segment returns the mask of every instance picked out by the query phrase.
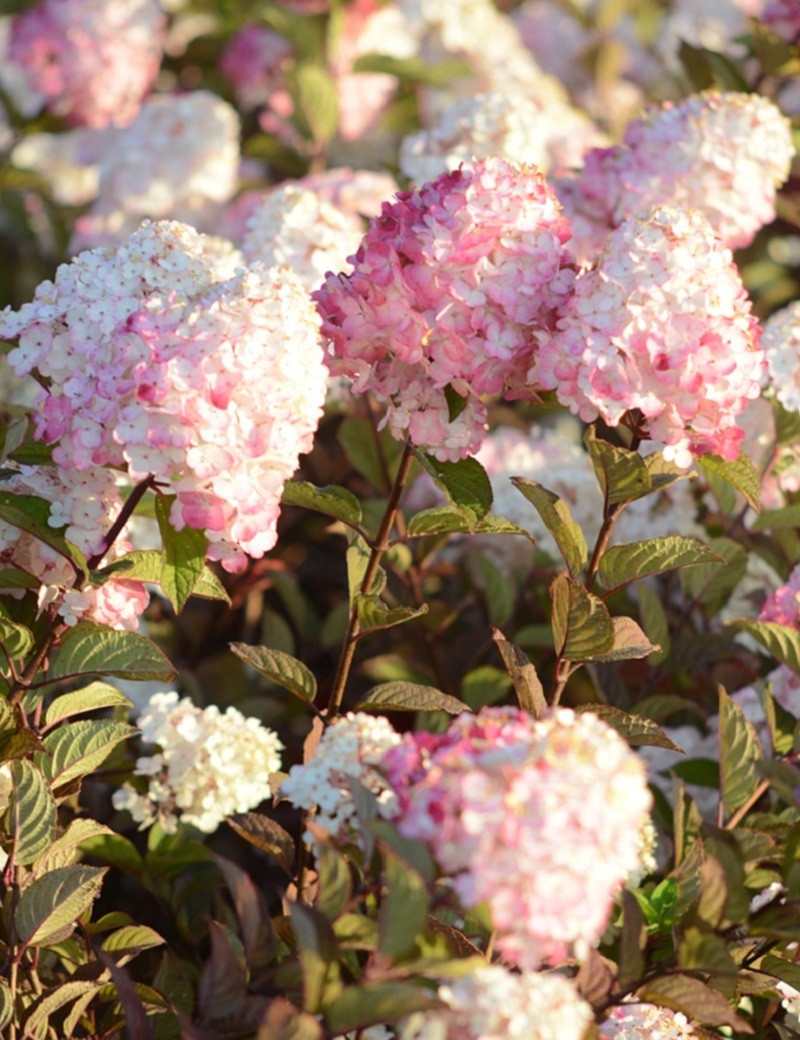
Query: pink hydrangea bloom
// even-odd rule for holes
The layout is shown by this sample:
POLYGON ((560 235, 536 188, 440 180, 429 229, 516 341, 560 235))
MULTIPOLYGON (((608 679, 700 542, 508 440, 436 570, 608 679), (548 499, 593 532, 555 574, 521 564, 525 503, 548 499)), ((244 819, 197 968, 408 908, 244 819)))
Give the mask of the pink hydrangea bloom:
POLYGON ((527 968, 564 958, 571 946, 579 953, 597 940, 606 925, 615 893, 639 862, 641 833, 651 804, 643 763, 614 731, 594 715, 557 708, 539 721, 511 708, 488 708, 475 715, 461 714, 444 734, 411 733, 384 757, 383 768, 399 799, 398 827, 404 835, 425 841, 466 907, 487 903, 498 938, 498 947, 506 958, 527 968))
POLYGON ((552 192, 537 169, 492 159, 464 165, 413 191, 399 193, 393 203, 385 203, 353 258, 353 274, 329 275, 316 297, 332 350, 331 372, 352 377, 357 394, 369 390, 388 404, 388 420, 395 437, 408 433, 413 441, 443 460, 461 458, 479 448, 485 428, 484 394, 530 395, 524 377, 534 358, 540 334, 554 328, 575 281, 570 256, 564 246, 570 231, 552 192), (445 390, 450 385, 468 404, 455 423, 450 422, 445 390))
POLYGON ((666 102, 628 125, 622 145, 589 151, 580 172, 557 189, 562 202, 574 226, 575 248, 581 256, 591 259, 599 241, 596 229, 612 229, 631 216, 656 204, 699 209, 725 244, 733 249, 748 245, 759 228, 775 219, 775 189, 786 179, 794 152, 789 121, 769 99, 753 94, 707 92, 690 97, 676 106, 666 102))
POLYGON ((292 60, 292 48, 287 38, 264 26, 256 24, 247 24, 226 43, 219 61, 220 70, 233 86, 240 107, 245 110, 274 105, 280 111, 285 114, 288 106, 289 115, 293 107, 287 87, 286 72, 292 60))
POLYGON ((793 628, 800 628, 800 564, 794 568, 785 584, 774 590, 767 599, 758 616, 759 621, 775 622, 793 628))
POLYGON ((632 1002, 614 1007, 599 1027, 601 1040, 696 1040, 697 1036, 684 1015, 665 1008, 649 1004, 632 1002))
MULTIPOLYGON (((82 620, 89 620, 115 628, 134 630, 149 601, 149 595, 142 582, 111 579, 99 587, 87 585, 80 589, 73 588, 76 578, 75 570, 67 559, 40 539, 4 521, 0 521, 0 567, 22 570, 39 582, 38 601, 40 610, 55 603, 58 616, 71 626, 82 620)), ((86 556, 104 555, 103 563, 109 563, 132 548, 124 530, 106 555, 106 535, 123 506, 123 500, 112 471, 98 467, 82 470, 52 466, 24 466, 3 482, 4 492, 41 498, 50 503, 49 525, 60 532, 86 556)))
POLYGON ((309 450, 324 402, 326 378, 316 312, 305 289, 288 269, 242 268, 239 255, 180 223, 146 223, 117 249, 86 252, 58 270, 55 281, 40 285, 31 304, 0 314, 0 335, 20 340, 8 359, 19 375, 36 371, 51 381, 39 394, 36 433, 53 444, 56 463, 81 470, 109 464, 124 469, 135 482, 152 475, 177 497, 170 516, 175 527, 206 528, 210 556, 233 570, 245 566, 245 553, 258 558, 274 545, 282 486, 297 467, 299 454, 309 450))
POLYGON ((158 0, 45 0, 36 7, 18 16, 11 27, 10 59, 25 69, 31 86, 47 98, 50 108, 73 125, 96 127, 127 124, 136 116, 142 100, 153 86, 160 64, 165 28, 164 16, 158 0))
POLYGON ((800 36, 800 4, 795 0, 770 0, 760 15, 760 19, 782 38, 791 43, 797 43, 800 36))
POLYGON ((410 1016, 399 1027, 399 1040, 497 1040, 502 1037, 517 1040, 580 1040, 592 1019, 592 1009, 578 993, 573 982, 555 973, 527 972, 516 974, 498 965, 487 965, 459 979, 439 987, 437 997, 442 1006, 410 1016))
POLYGON ((700 212, 661 207, 642 218, 629 219, 610 235, 604 250, 593 267, 582 270, 557 332, 541 348, 530 378, 537 385, 557 390, 559 400, 587 422, 599 416, 615 427, 632 408, 640 410, 652 438, 666 445, 664 455, 686 468, 694 457, 710 451, 734 460, 745 432, 736 425, 736 418, 759 393, 764 361, 759 344, 759 327, 731 256, 700 212))

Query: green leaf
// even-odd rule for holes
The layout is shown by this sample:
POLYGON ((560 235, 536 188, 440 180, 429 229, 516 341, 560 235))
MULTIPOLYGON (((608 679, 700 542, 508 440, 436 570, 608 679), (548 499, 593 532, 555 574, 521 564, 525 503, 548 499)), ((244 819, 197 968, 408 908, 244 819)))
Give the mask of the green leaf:
POLYGON ((728 1000, 720 993, 709 985, 689 975, 677 974, 670 975, 649 980, 636 994, 637 998, 663 1006, 682 1013, 707 1026, 729 1026, 737 1031, 750 1034, 754 1031, 747 1021, 737 1015, 728 1000))
POLYGON ((729 818, 751 798, 759 784, 758 765, 763 757, 755 728, 746 717, 741 707, 720 687, 719 694, 720 783, 722 803, 729 818))
POLYGON ((107 952, 122 955, 114 958, 118 963, 123 963, 144 950, 154 948, 164 944, 166 940, 152 928, 142 925, 126 925, 112 932, 103 940, 101 948, 107 952))
POLYGON ((319 1008, 330 968, 334 962, 335 938, 330 924, 325 916, 311 908, 292 902, 289 907, 292 929, 296 938, 303 977, 304 1009, 315 1013, 319 1008))
POLYGON ((260 1024, 259 1037, 269 1040, 323 1040, 323 1031, 320 1022, 312 1015, 307 1012, 302 1012, 283 997, 278 996, 271 998, 265 1015, 260 1024))
POLYGON ((586 541, 581 529, 573 519, 566 503, 556 494, 536 482, 523 477, 511 477, 512 483, 537 510, 545 525, 553 536, 572 576, 577 576, 586 563, 588 557, 586 541))
POLYGON ((66 938, 71 932, 77 919, 88 909, 99 893, 107 869, 83 866, 70 866, 52 871, 30 883, 21 894, 15 916, 16 929, 21 941, 27 945, 42 946, 66 938))
POLYGON ((599 704, 584 704, 576 706, 575 712, 590 712, 605 722, 616 731, 632 746, 655 746, 679 752, 683 750, 671 740, 655 722, 643 716, 628 713, 611 705, 599 704))
POLYGON ((49 991, 43 995, 33 1004, 24 1020, 25 1030, 25 1035, 31 1037, 35 1036, 46 1028, 50 1015, 83 996, 92 997, 100 991, 102 985, 96 981, 83 981, 69 980, 59 984, 55 989, 49 991))
POLYGON ((534 666, 525 653, 518 647, 506 640, 501 631, 494 627, 492 635, 512 682, 520 707, 536 718, 541 717, 547 706, 543 687, 534 666))
POLYGON ((40 876, 49 871, 58 868, 72 865, 77 861, 80 854, 80 847, 82 843, 94 837, 113 833, 108 827, 86 817, 72 820, 62 835, 50 844, 44 853, 34 862, 32 871, 35 876, 40 876))
POLYGON ((700 468, 705 474, 713 474, 719 477, 743 495, 749 504, 756 512, 760 512, 760 479, 753 463, 746 455, 742 454, 734 461, 726 461, 716 455, 708 454, 697 460, 700 468))
POLYGON ((316 679, 311 672, 303 663, 287 653, 263 647, 256 647, 241 643, 230 643, 231 651, 261 675, 307 702, 313 702, 317 691, 316 679))
POLYGON ((146 582, 159 585, 164 566, 165 556, 163 550, 135 550, 122 556, 95 572, 95 578, 105 580, 111 577, 121 580, 132 580, 146 582))
POLYGON ((80 848, 88 855, 108 865, 113 866, 134 878, 141 878, 144 872, 144 861, 131 841, 123 836, 115 833, 104 833, 82 839, 80 848))
POLYGON ((356 599, 358 614, 361 626, 361 634, 371 631, 389 628, 428 614, 428 605, 424 604, 418 608, 404 607, 389 608, 376 596, 359 595, 356 599))
POLYGON ((681 581, 684 592, 688 599, 697 599, 703 604, 708 615, 713 616, 720 610, 744 575, 747 563, 747 552, 743 547, 731 539, 724 537, 717 537, 709 540, 709 549, 725 560, 725 567, 715 562, 695 566, 681 570, 681 581))
POLYGON ((399 58, 380 54, 366 54, 357 58, 353 67, 355 72, 377 72, 384 73, 411 84, 447 87, 451 86, 453 80, 471 75, 472 71, 470 65, 466 62, 453 58, 434 63, 429 62, 420 57, 399 58))
POLYGON ((455 715, 469 710, 464 703, 434 688, 414 683, 399 680, 381 684, 371 688, 355 707, 355 711, 442 711, 455 715))
POLYGON ((9 985, 4 979, 0 979, 0 1029, 4 1029, 13 1019, 15 1012, 14 1000, 9 985))
POLYGON ((729 623, 730 627, 745 632, 766 648, 769 653, 780 662, 786 664, 795 672, 800 672, 800 631, 775 622, 757 621, 746 619, 737 619, 729 623))
POLYGON ((159 581, 160 586, 176 613, 180 612, 193 591, 205 567, 205 558, 207 547, 207 539, 204 531, 186 527, 179 532, 171 525, 170 510, 175 497, 158 494, 155 499, 155 513, 164 546, 164 562, 159 581))
POLYGON ((455 421, 463 411, 466 406, 469 398, 461 395, 453 388, 452 384, 447 384, 444 389, 444 394, 448 408, 448 421, 451 423, 455 421))
MULTIPOLYGON (((390 481, 381 461, 381 455, 378 449, 378 436, 371 420, 351 417, 346 419, 340 424, 337 434, 337 438, 347 458, 353 467, 370 482, 373 487, 381 491, 388 490, 390 481)), ((385 450, 389 447, 385 438, 380 438, 385 450)), ((391 443, 396 454, 398 449, 397 443, 392 439, 391 443)))
POLYGON ((325 145, 334 138, 338 130, 339 116, 338 94, 335 82, 329 72, 321 65, 310 62, 302 62, 294 68, 293 82, 299 113, 309 129, 312 139, 316 145, 325 145))
POLYGON ((425 928, 429 905, 429 899, 424 878, 386 845, 382 849, 386 890, 381 902, 379 920, 379 950, 384 956, 394 959, 401 958, 412 950, 418 938, 425 928))
POLYGON ((64 724, 44 737, 44 751, 37 754, 37 763, 50 782, 53 789, 60 787, 75 779, 87 776, 105 761, 115 746, 138 732, 135 727, 120 722, 83 720, 64 724))
POLYGON ((678 56, 686 74, 695 90, 700 91, 713 87, 724 90, 745 93, 749 92, 750 88, 733 61, 725 55, 707 48, 694 46, 682 39, 678 52, 678 56))
POLYGON ((41 586, 41 582, 34 576, 23 570, 16 568, 0 568, 0 588, 5 589, 15 588, 28 589, 37 589, 41 586))
POLYGON ((467 458, 454 462, 442 461, 420 452, 416 452, 416 456, 439 488, 444 492, 448 499, 463 515, 472 529, 474 525, 488 514, 493 501, 493 493, 489 479, 482 465, 475 458, 467 458))
POLYGON ((17 760, 10 764, 12 787, 7 816, 7 830, 15 845, 15 861, 22 866, 32 863, 51 845, 55 831, 56 813, 55 802, 46 778, 34 764, 25 760, 17 760))
POLYGON ((94 682, 77 691, 59 696, 47 707, 45 714, 45 722, 48 727, 64 719, 87 712, 117 706, 132 707, 131 701, 115 687, 102 682, 94 682))
POLYGON ((407 531, 407 537, 419 537, 439 534, 460 533, 518 535, 525 536, 529 541, 534 542, 534 538, 520 526, 496 514, 488 513, 480 521, 468 522, 463 513, 453 506, 438 506, 421 511, 410 519, 407 531))
POLYGON ((254 812, 247 812, 228 817, 226 821, 231 828, 244 839, 270 856, 287 874, 291 876, 295 853, 295 844, 293 839, 279 824, 262 814, 254 812))
POLYGON ((782 445, 792 443, 800 438, 800 414, 788 410, 774 398, 771 402, 775 423, 777 444, 782 445))
POLYGON ((223 602, 230 606, 231 600, 221 581, 214 572, 205 564, 203 569, 195 584, 192 594, 196 597, 219 601, 223 602))
POLYGON ((490 556, 480 551, 476 551, 475 556, 478 567, 489 616, 490 623, 494 626, 501 626, 506 624, 512 615, 517 595, 517 589, 514 582, 494 562, 490 556))
POLYGON ((614 639, 612 649, 606 653, 595 655, 594 660, 600 662, 607 662, 640 659, 660 650, 660 647, 651 643, 637 623, 628 617, 614 617, 612 621, 614 632, 614 639))
POLYGON ((779 509, 763 510, 750 526, 750 530, 758 532, 789 528, 790 529, 800 527, 800 503, 795 503, 779 509))
POLYGON ((760 962, 759 969, 787 983, 796 989, 800 989, 800 964, 792 961, 788 961, 780 957, 772 955, 767 955, 760 962))
POLYGON ((670 650, 671 640, 667 616, 660 598, 656 592, 646 584, 642 584, 637 589, 642 623, 648 638, 655 644, 662 648, 652 660, 651 664, 658 664, 666 657, 670 650))
POLYGON ((676 535, 613 546, 606 550, 600 562, 599 578, 606 590, 615 589, 642 578, 676 569, 706 564, 719 567, 725 564, 725 559, 696 538, 676 535))
POLYGON ((228 1018, 239 1009, 247 994, 247 967, 243 947, 238 937, 224 924, 211 919, 209 923, 209 935, 211 946, 210 956, 202 968, 198 985, 198 1007, 203 1018, 212 1020, 228 1018))
POLYGON ((333 930, 341 949, 376 950, 378 943, 378 926, 377 922, 360 914, 345 913, 332 923, 333 930))
POLYGON ((550 588, 553 606, 552 619, 555 648, 559 657, 573 661, 585 661, 610 651, 613 647, 615 633, 612 620, 603 602, 597 597, 590 593, 578 582, 562 571, 553 579, 550 588))
POLYGON ((26 626, 12 622, 5 618, 0 618, 0 642, 5 652, 0 658, 0 671, 4 668, 6 663, 3 659, 6 653, 12 660, 17 661, 26 656, 34 646, 34 639, 31 630, 26 626))
POLYGON ((352 527, 358 526, 361 522, 362 514, 360 505, 355 496, 344 488, 334 485, 319 487, 304 481, 293 481, 285 483, 282 498, 282 504, 301 507, 316 511, 339 520, 352 527))
POLYGON ((78 548, 70 543, 49 524, 51 503, 35 496, 18 495, 8 492, 0 492, 0 520, 29 533, 52 548, 60 555, 76 565, 81 572, 87 574, 86 559, 78 548))
POLYGON ((358 1029, 373 1024, 393 1023, 415 1011, 426 1010, 439 1005, 431 990, 403 981, 372 982, 346 988, 324 1007, 325 1019, 331 1032, 336 1035, 358 1029))
POLYGON ((82 622, 68 631, 64 636, 48 677, 54 679, 90 674, 105 675, 137 680, 169 681, 176 675, 175 670, 164 654, 153 641, 135 632, 111 630, 103 626, 82 622))
POLYGON ((589 427, 584 436, 584 441, 590 456, 601 491, 606 501, 611 505, 634 500, 649 494, 653 489, 650 476, 643 459, 638 453, 616 446, 597 438, 594 427, 589 427))
POLYGON ((383 819, 376 818, 370 822, 369 829, 384 846, 390 847, 398 856, 418 873, 425 880, 427 884, 432 885, 437 875, 436 868, 429 850, 426 844, 418 839, 408 838, 401 834, 391 822, 383 819))
MULTIPOLYGON (((361 594, 364 581, 372 552, 366 541, 359 535, 355 535, 346 551, 346 558, 349 600, 350 604, 354 605, 361 594)), ((386 575, 382 568, 378 568, 371 588, 367 591, 370 595, 379 596, 385 587, 386 581, 386 575)))
POLYGON ((347 859, 328 842, 321 843, 317 857, 318 894, 315 904, 316 909, 332 921, 342 913, 352 894, 352 879, 347 859))

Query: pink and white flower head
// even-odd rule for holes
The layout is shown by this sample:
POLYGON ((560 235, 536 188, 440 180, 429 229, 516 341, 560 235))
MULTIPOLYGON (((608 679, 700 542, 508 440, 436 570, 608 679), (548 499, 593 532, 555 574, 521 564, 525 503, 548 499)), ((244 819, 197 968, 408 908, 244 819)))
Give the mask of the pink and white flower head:
POLYGON ((443 1007, 411 1015, 399 1027, 399 1040, 496 1040, 501 1037, 511 1040, 581 1040, 592 1019, 592 1009, 578 993, 573 983, 562 975, 531 972, 516 974, 498 965, 487 965, 463 977, 439 987, 436 995, 443 1007))
MULTIPOLYGON (((361 828, 352 783, 357 782, 374 796, 379 813, 386 818, 392 818, 397 812, 397 798, 377 767, 388 749, 397 745, 401 739, 386 718, 365 713, 350 713, 337 719, 326 729, 314 754, 305 764, 292 766, 288 778, 282 783, 281 794, 298 808, 317 811, 313 822, 338 843, 362 845, 361 828)), ((316 844, 315 836, 310 832, 303 836, 312 846, 316 844)))
POLYGON ((16 17, 11 32, 10 59, 25 70, 31 87, 45 97, 51 110, 74 126, 103 127, 130 123, 155 81, 160 64, 165 30, 165 18, 158 0, 43 0, 38 6, 16 17))
POLYGON ((767 599, 758 616, 759 621, 773 622, 793 628, 800 629, 800 565, 796 565, 785 584, 774 590, 767 599))
POLYGON ((761 343, 765 354, 767 371, 766 376, 766 384, 777 399, 789 412, 800 412, 800 301, 795 301, 771 315, 764 324, 761 343))
MULTIPOLYGON (((149 595, 142 582, 111 579, 100 586, 86 585, 79 590, 74 588, 76 573, 69 561, 41 539, 4 521, 0 521, 0 569, 10 568, 23 571, 40 583, 37 597, 40 610, 55 604, 56 614, 70 626, 83 619, 119 629, 136 630, 140 616, 148 605, 149 595)), ((17 473, 6 477, 3 486, 5 492, 44 499, 50 504, 49 525, 88 557, 103 554, 103 563, 109 563, 132 548, 124 530, 107 553, 105 537, 123 506, 123 500, 113 473, 98 466, 83 471, 55 466, 22 466, 17 473)))
POLYGON ((630 410, 639 409, 651 438, 665 445, 664 455, 687 469, 693 457, 712 451, 727 459, 736 459, 744 433, 735 420, 759 393, 765 357, 759 346, 759 327, 729 250, 721 244, 701 212, 663 207, 626 221, 612 233, 595 265, 581 271, 557 331, 542 346, 529 378, 538 386, 556 389, 560 401, 587 422, 599 416, 615 427, 630 410))
MULTIPOLYGON (((689 97, 678 105, 664 104, 629 124, 622 145, 589 151, 575 181, 567 180, 560 196, 568 214, 611 230, 630 217, 653 206, 670 206, 701 210, 723 243, 733 249, 747 246, 760 228, 774 219, 776 188, 786 180, 794 152, 790 122, 770 100, 756 94, 707 92, 689 97)), ((586 243, 580 239, 581 221, 575 220, 576 249, 582 257, 591 258, 597 239, 590 235, 586 243)))
POLYGON ((71 250, 117 245, 138 228, 143 219, 177 219, 203 230, 217 225, 220 206, 232 197, 237 187, 240 155, 238 115, 232 107, 220 98, 206 91, 195 91, 184 95, 160 95, 147 100, 134 121, 120 133, 115 142, 100 156, 98 196, 88 213, 78 219, 71 250))
POLYGON ((274 545, 282 486, 297 467, 299 454, 309 451, 325 397, 326 375, 315 308, 297 278, 288 269, 243 268, 238 254, 182 224, 146 223, 116 250, 91 250, 59 268, 54 283, 41 283, 31 304, 0 313, 0 335, 19 340, 8 360, 19 375, 35 370, 51 382, 39 392, 36 434, 54 447, 56 463, 81 470, 108 464, 125 470, 133 482, 151 475, 177 496, 170 515, 173 525, 206 529, 211 557, 233 571, 246 565, 245 553, 259 558, 274 545))
POLYGON ((381 766, 399 801, 398 829, 406 836, 426 842, 466 908, 486 902, 498 937, 498 948, 505 958, 527 969, 563 959, 572 947, 579 955, 602 935, 617 891, 639 862, 642 832, 651 803, 643 763, 608 725, 592 714, 557 708, 538 720, 511 708, 485 708, 477 715, 461 714, 444 734, 408 733, 401 744, 388 752, 381 766))
POLYGON ((248 811, 271 796, 270 776, 280 770, 282 743, 274 732, 264 727, 257 718, 244 716, 233 706, 222 712, 215 704, 200 710, 188 697, 180 698, 176 691, 155 693, 136 719, 144 742, 158 747, 154 754, 138 758, 134 774, 149 778, 146 793, 142 794, 129 784, 124 785, 111 796, 115 809, 129 811, 143 829, 158 820, 166 832, 175 832, 179 820, 206 833, 212 833, 231 813, 248 811))
POLYGON ((697 1040, 697 1035, 683 1014, 651 1004, 630 1002, 620 1005, 612 1009, 608 1017, 600 1024, 599 1031, 601 1040, 697 1040))
POLYGON ((759 17, 767 25, 785 41, 796 44, 800 39, 800 6, 796 0, 770 0, 759 17))
POLYGON ((454 460, 477 450, 484 436, 486 414, 482 394, 532 395, 524 378, 534 359, 540 335, 553 329, 573 288, 574 272, 565 244, 570 232, 552 192, 537 169, 493 159, 467 164, 415 190, 399 193, 394 202, 386 203, 352 258, 353 274, 330 275, 315 296, 330 345, 332 373, 350 376, 356 393, 370 391, 388 404, 388 420, 395 437, 408 432, 412 441, 443 460, 454 460), (449 385, 468 403, 451 438, 446 389, 449 385), (414 395, 418 389, 423 395, 418 406, 414 395))
POLYGON ((293 60, 292 46, 286 37, 262 25, 248 23, 227 42, 219 61, 220 70, 233 86, 239 106, 246 111, 266 106, 276 108, 282 115, 290 114, 293 107, 287 85, 287 71, 293 60))
POLYGON ((341 271, 349 267, 348 258, 359 246, 363 233, 362 221, 358 216, 348 214, 298 184, 285 183, 270 192, 250 216, 242 245, 242 252, 248 264, 262 261, 266 266, 285 265, 295 272, 309 292, 319 287, 328 271, 341 271))

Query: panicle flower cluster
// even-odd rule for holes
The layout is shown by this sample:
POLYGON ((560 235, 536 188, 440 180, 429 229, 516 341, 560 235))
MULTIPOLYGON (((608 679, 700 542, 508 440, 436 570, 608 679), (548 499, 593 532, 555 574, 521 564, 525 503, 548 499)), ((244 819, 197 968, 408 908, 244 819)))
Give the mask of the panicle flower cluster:
POLYGON ((533 361, 539 336, 553 327, 573 287, 574 275, 570 256, 564 246, 570 232, 553 194, 537 169, 492 159, 464 165, 417 189, 399 194, 372 223, 352 261, 353 274, 330 275, 315 296, 332 349, 331 372, 352 377, 357 394, 369 390, 389 404, 388 421, 393 434, 400 439, 407 432, 413 442, 444 460, 456 461, 479 448, 487 420, 481 394, 530 395, 524 379, 533 361), (452 423, 445 389, 450 386, 467 404, 452 423))
POLYGON ((792 571, 786 583, 774 590, 767 599, 758 616, 758 621, 775 622, 793 628, 800 629, 800 563, 792 571))
POLYGON ((795 301, 773 314, 764 323, 761 343, 766 359, 766 384, 777 399, 787 410, 800 413, 800 301, 795 301))
MULTIPOLYGON (((281 787, 281 794, 298 808, 317 811, 313 822, 338 842, 361 845, 361 830, 353 784, 359 784, 375 797, 378 810, 385 818, 394 817, 397 808, 395 795, 377 768, 388 749, 398 744, 401 739, 385 717, 362 713, 349 713, 333 721, 323 735, 312 757, 304 765, 293 765, 281 787)), ((315 846, 315 836, 310 832, 304 835, 304 840, 315 846)))
POLYGON ((151 475, 177 495, 170 516, 174 527, 206 528, 211 557, 233 571, 245 566, 245 553, 258 557, 274 546, 282 486, 297 467, 299 454, 309 451, 324 402, 326 377, 317 316, 307 292, 288 269, 242 268, 237 252, 179 223, 146 223, 116 250, 91 250, 59 268, 54 283, 41 283, 31 303, 0 314, 0 335, 20 340, 8 358, 18 375, 38 371, 50 384, 39 391, 36 434, 55 446, 53 456, 58 465, 84 470, 107 464, 125 469, 134 483, 151 475))
POLYGON ((264 727, 258 719, 245 716, 235 708, 229 706, 223 713, 215 704, 201 710, 188 697, 180 698, 176 691, 154 693, 137 719, 143 743, 158 747, 154 755, 139 757, 133 774, 150 778, 144 795, 129 784, 124 785, 111 796, 115 809, 128 811, 143 829, 158 820, 167 832, 175 832, 179 820, 207 833, 213 832, 224 819, 233 813, 247 811, 271 796, 269 777, 280 770, 282 743, 274 732, 264 727))
POLYGON ((14 148, 11 154, 11 161, 16 167, 33 170, 48 182, 55 201, 69 205, 83 205, 95 199, 99 188, 99 163, 102 156, 108 149, 113 147, 120 132, 116 127, 99 130, 80 128, 59 133, 35 133, 26 135, 14 148))
POLYGON ((409 179, 419 184, 433 180, 442 173, 455 170, 462 161, 496 156, 517 162, 537 165, 544 173, 548 170, 547 135, 550 128, 547 114, 533 101, 524 97, 515 97, 499 90, 490 93, 458 100, 444 110, 436 124, 404 138, 400 149, 400 168, 409 179))
POLYGON ((759 396, 764 360, 759 344, 760 330, 731 255, 699 212, 659 207, 644 217, 627 220, 611 234, 596 264, 581 271, 557 331, 542 345, 530 378, 536 385, 557 390, 559 400, 587 422, 599 416, 615 427, 629 410, 638 409, 646 421, 650 436, 665 445, 664 456, 687 469, 693 456, 713 451, 727 459, 736 459, 744 431, 735 422, 750 400, 759 396))
POLYGON ((9 58, 25 70, 31 87, 45 97, 51 110, 73 125, 96 127, 127 124, 136 116, 141 102, 154 83, 160 65, 166 20, 158 0, 43 0, 38 6, 16 17, 12 25, 9 58))
POLYGON ((71 251, 118 244, 138 228, 143 219, 167 218, 188 223, 202 230, 211 229, 217 219, 219 207, 231 198, 237 187, 239 160, 239 119, 235 110, 223 100, 208 92, 199 90, 183 95, 160 95, 147 101, 134 121, 122 131, 100 157, 98 195, 90 210, 76 221, 71 251))
MULTIPOLYGON (((38 602, 40 610, 55 603, 57 615, 70 626, 86 619, 118 629, 134 630, 149 601, 149 594, 142 582, 111 579, 97 587, 90 585, 74 590, 76 574, 70 562, 54 548, 35 536, 4 521, 0 521, 0 563, 2 567, 20 570, 39 581, 38 602)), ((49 526, 63 531, 63 536, 88 557, 104 553, 106 535, 124 504, 113 474, 99 466, 82 471, 54 466, 22 466, 17 473, 6 477, 3 484, 4 490, 14 494, 41 498, 50 504, 49 526)), ((109 563, 130 549, 124 530, 105 556, 104 562, 109 563)))
POLYGON ((363 233, 362 221, 356 214, 348 214, 309 190, 295 184, 287 183, 271 191, 249 218, 242 248, 247 263, 263 262, 266 266, 285 265, 292 269, 309 292, 321 285, 328 271, 341 271, 348 267, 348 258, 359 246, 363 233))
POLYGON ((558 708, 539 720, 511 708, 485 708, 477 715, 461 714, 444 734, 408 733, 400 745, 387 753, 382 767, 399 800, 398 829, 406 836, 425 841, 466 908, 486 902, 498 935, 498 948, 507 959, 529 970, 546 961, 563 959, 571 946, 579 954, 598 939, 606 925, 614 896, 639 861, 642 832, 651 803, 643 763, 609 726, 593 715, 558 708))
POLYGON ((436 998, 445 1006, 412 1015, 401 1024, 399 1040, 496 1040, 501 1037, 510 1040, 580 1040, 592 1019, 592 1010, 586 1001, 581 998, 572 982, 561 975, 532 972, 515 974, 498 965, 487 965, 470 974, 439 987, 436 998))
POLYGON ((794 152, 789 121, 771 100, 755 94, 707 92, 691 96, 676 106, 668 102, 629 124, 622 145, 589 151, 575 180, 566 180, 558 193, 574 226, 576 252, 590 259, 605 233, 628 218, 655 205, 701 210, 723 243, 733 249, 749 245, 758 229, 775 218, 775 189, 786 180, 794 152))
POLYGON ((683 1014, 661 1007, 644 1003, 625 1003, 612 1009, 608 1017, 599 1026, 601 1040, 696 1040, 697 1035, 683 1014))

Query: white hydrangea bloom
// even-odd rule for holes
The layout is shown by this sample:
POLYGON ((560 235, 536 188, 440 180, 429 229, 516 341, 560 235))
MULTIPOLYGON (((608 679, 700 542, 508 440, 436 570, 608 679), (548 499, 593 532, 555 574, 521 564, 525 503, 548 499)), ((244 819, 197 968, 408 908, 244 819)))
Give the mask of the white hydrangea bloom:
POLYGON ((183 95, 159 95, 146 100, 135 121, 118 133, 117 144, 103 155, 99 164, 100 177, 98 196, 90 211, 76 222, 76 232, 71 247, 74 253, 88 247, 116 245, 135 230, 143 219, 166 218, 186 222, 201 230, 211 229, 218 220, 221 205, 231 199, 237 187, 239 159, 239 118, 232 106, 209 92, 199 90, 183 95))
POLYGON ((309 292, 319 287, 329 271, 350 271, 348 257, 357 250, 363 235, 362 221, 354 214, 349 214, 314 193, 296 184, 285 184, 270 192, 249 218, 242 248, 245 259, 250 265, 260 260, 268 267, 284 264, 293 270, 309 292))
POLYGON ((767 385, 781 404, 789 411, 800 412, 800 301, 794 301, 769 317, 764 324, 761 344, 766 356, 767 366, 767 385))
POLYGON ((200 709, 187 697, 180 699, 177 691, 154 693, 137 720, 145 744, 155 745, 158 750, 153 755, 139 757, 134 774, 150 778, 146 794, 141 794, 128 783, 113 794, 114 808, 127 810, 143 828, 159 820, 166 831, 175 831, 180 820, 210 834, 229 814, 250 810, 271 795, 269 777, 281 768, 280 752, 283 746, 277 735, 255 718, 243 716, 236 708, 229 707, 223 712, 215 705, 200 709))
POLYGON ((36 172, 49 183, 54 200, 65 205, 83 205, 96 199, 99 187, 99 164, 103 156, 114 149, 119 132, 116 128, 94 129, 81 128, 60 133, 36 133, 25 136, 11 152, 11 162, 17 167, 36 172))
POLYGON ((517 162, 532 163, 546 172, 549 166, 548 137, 553 128, 549 114, 537 103, 523 96, 516 96, 500 91, 493 92, 459 100, 444 110, 436 125, 406 136, 401 143, 400 166, 403 173, 418 185, 434 180, 440 173, 455 170, 462 161, 498 156, 517 162))
MULTIPOLYGON (((386 718, 365 713, 350 713, 337 719, 327 728, 312 758, 306 764, 293 766, 281 788, 281 794, 300 809, 318 809, 314 823, 340 842, 360 843, 360 827, 350 781, 356 781, 376 796, 379 812, 386 818, 392 818, 396 812, 396 796, 376 767, 387 750, 400 742, 400 738, 386 718)), ((306 833, 303 838, 313 846, 316 842, 312 833, 306 833)))
POLYGON ((498 965, 487 965, 471 974, 439 988, 437 995, 444 1007, 411 1015, 400 1027, 399 1040, 541 1040, 580 1040, 592 1019, 592 1009, 579 995, 572 982, 559 974, 530 972, 515 974, 498 965))

